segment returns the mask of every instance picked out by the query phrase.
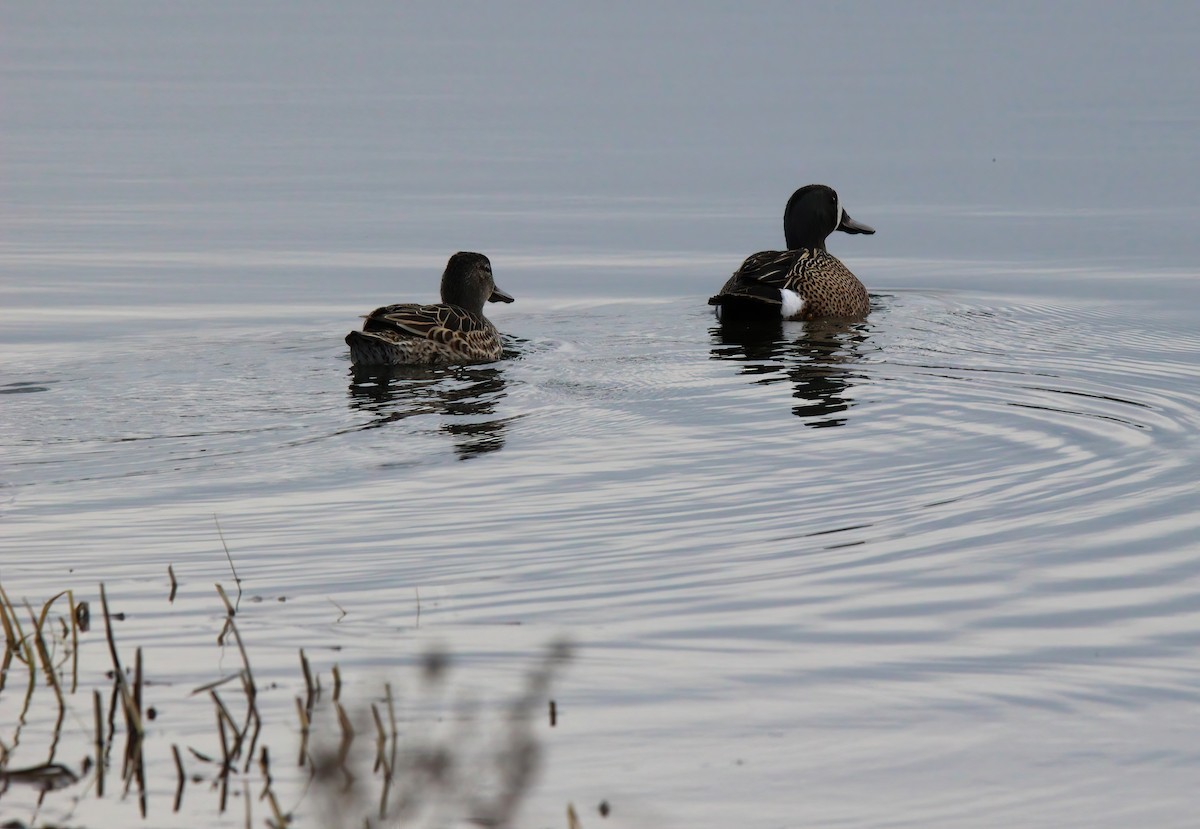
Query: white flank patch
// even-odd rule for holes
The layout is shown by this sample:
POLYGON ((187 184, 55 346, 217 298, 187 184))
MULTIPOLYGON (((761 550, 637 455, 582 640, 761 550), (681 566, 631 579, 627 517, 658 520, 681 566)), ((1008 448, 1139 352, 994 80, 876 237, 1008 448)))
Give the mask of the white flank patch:
POLYGON ((788 289, 780 289, 782 304, 781 315, 785 318, 789 318, 794 316, 799 313, 803 305, 804 301, 803 297, 795 291, 788 289))

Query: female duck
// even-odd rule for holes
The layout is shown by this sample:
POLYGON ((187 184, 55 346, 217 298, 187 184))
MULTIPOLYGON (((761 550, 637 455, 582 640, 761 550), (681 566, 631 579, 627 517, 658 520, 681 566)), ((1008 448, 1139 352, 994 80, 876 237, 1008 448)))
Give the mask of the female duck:
POLYGON ((366 316, 362 331, 351 331, 346 338, 353 363, 360 365, 398 365, 488 362, 499 359, 502 352, 502 341, 498 329, 482 314, 485 302, 513 302, 514 298, 495 285, 490 260, 481 253, 458 252, 449 259, 441 281, 441 304, 396 304, 378 308, 366 316))
POLYGON ((784 222, 787 251, 765 251, 751 255, 728 280, 718 294, 709 299, 709 304, 717 307, 718 318, 723 322, 749 322, 778 320, 845 319, 863 319, 870 312, 867 290, 848 268, 826 250, 825 240, 835 229, 852 234, 873 234, 875 229, 852 219, 841 206, 837 193, 829 186, 813 184, 798 189, 791 197, 785 209, 784 222))

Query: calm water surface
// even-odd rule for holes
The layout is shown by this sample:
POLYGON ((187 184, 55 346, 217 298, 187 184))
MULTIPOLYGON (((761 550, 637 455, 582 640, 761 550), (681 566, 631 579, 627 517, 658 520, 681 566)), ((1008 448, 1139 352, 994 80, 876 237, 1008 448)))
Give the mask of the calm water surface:
MULTIPOLYGON (((1192 826, 1200 746, 1200 352, 1197 211, 1187 178, 1200 111, 1177 71, 1199 28, 1192 8, 1109 11, 1081 33, 1066 11, 941 14, 931 5, 910 20, 810 9, 790 21, 833 25, 830 40, 797 50, 770 17, 703 7, 688 15, 451 11, 368 8, 336 17, 316 6, 200 9, 129 5, 119 14, 5 11, 23 34, 6 48, 4 239, 0 252, 0 580, 18 606, 71 587, 91 602, 104 581, 125 648, 144 646, 158 718, 146 751, 171 769, 170 743, 216 752, 211 710, 191 690, 241 667, 236 649, 214 645, 225 613, 212 584, 233 587, 225 543, 246 591, 238 615, 280 755, 294 752, 299 647, 326 678, 336 662, 352 694, 369 697, 380 679, 405 676, 429 647, 450 649, 465 694, 505 700, 548 642, 568 637, 577 654, 554 691, 561 720, 539 730, 548 761, 526 811, 528 825, 560 825, 568 801, 594 826, 604 799, 616 826, 1192 826), (826 179, 878 234, 830 241, 874 293, 870 320, 856 325, 787 324, 752 336, 719 329, 704 301, 746 253, 781 244, 779 213, 792 187, 826 179), (445 257, 458 248, 485 250, 517 304, 488 310, 509 339, 506 359, 491 365, 376 374, 352 369, 341 338, 366 310, 387 301, 432 299, 445 257), (769 103, 833 61, 848 67, 785 113, 769 103), (708 69, 718 47, 742 59, 708 69), (167 565, 182 585, 168 603, 167 565)), ((0 797, 3 817, 137 826, 135 804, 79 787, 42 805, 27 791, 0 797)), ((221 819, 202 785, 173 813, 174 770, 150 781, 151 825, 242 825, 241 804, 221 819)), ((55 711, 31 713, 16 743, 20 765, 45 761, 55 711)), ((58 759, 72 765, 91 750, 90 700, 68 717, 58 759)), ((98 632, 85 641, 84 687, 106 688, 107 651, 98 632)), ((13 673, 0 712, 16 723, 25 689, 13 673)), ((282 762, 276 772, 298 803, 304 777, 282 762)))

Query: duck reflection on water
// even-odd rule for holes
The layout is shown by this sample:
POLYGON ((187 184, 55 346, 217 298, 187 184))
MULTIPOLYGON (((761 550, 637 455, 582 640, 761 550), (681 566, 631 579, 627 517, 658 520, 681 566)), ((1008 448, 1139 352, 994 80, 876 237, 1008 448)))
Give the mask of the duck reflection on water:
POLYGON ((791 410, 809 426, 816 428, 844 425, 849 419, 845 414, 856 404, 850 393, 855 380, 861 377, 851 367, 862 358, 863 345, 868 339, 870 323, 826 320, 786 323, 781 320, 765 324, 745 325, 724 325, 710 330, 716 344, 711 350, 711 358, 742 363, 741 374, 762 385, 790 381, 794 386, 793 397, 799 401, 791 410))
POLYGON ((453 438, 456 454, 463 460, 500 449, 504 446, 507 420, 496 416, 497 405, 507 395, 503 368, 496 365, 453 365, 446 366, 355 366, 350 369, 349 402, 352 409, 370 414, 373 418, 360 428, 378 428, 413 416, 436 415, 442 419, 439 430, 453 438))

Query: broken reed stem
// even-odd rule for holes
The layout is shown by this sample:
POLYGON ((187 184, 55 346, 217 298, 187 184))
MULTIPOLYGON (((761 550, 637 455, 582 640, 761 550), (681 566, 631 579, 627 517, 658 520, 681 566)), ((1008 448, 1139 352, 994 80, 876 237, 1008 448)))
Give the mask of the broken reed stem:
POLYGON ((100 691, 94 689, 93 694, 94 722, 95 726, 95 740, 97 784, 97 798, 102 798, 104 793, 105 766, 104 755, 104 743, 102 709, 102 701, 100 691))
POLYGON ((123 675, 112 629, 110 614, 103 582, 99 583, 99 589, 106 628, 106 635, 114 670, 115 675, 120 682, 123 675))
POLYGON ((301 740, 299 749, 298 766, 303 767, 305 764, 305 759, 307 755, 307 745, 309 737, 310 725, 311 721, 309 716, 301 699, 297 696, 295 699, 297 712, 301 731, 301 740))
MULTIPOLYGON (((217 721, 222 752, 221 770, 218 776, 221 784, 220 812, 224 814, 226 806, 228 789, 227 784, 230 767, 230 763, 226 721, 221 710, 220 700, 216 698, 217 706, 217 721)), ((214 692, 213 697, 217 698, 214 692)))
POLYGON ((300 649, 299 654, 306 687, 306 698, 305 703, 306 719, 311 719, 314 702, 315 700, 316 690, 309 662, 303 649, 300 649))
POLYGON ((173 602, 177 594, 178 584, 172 565, 168 565, 168 573, 170 581, 170 591, 168 599, 169 604, 173 602))
POLYGON ((379 769, 386 764, 385 752, 387 739, 380 714, 377 706, 373 702, 370 707, 373 720, 376 727, 376 760, 372 771, 377 773, 379 769))
POLYGON ((226 608, 228 617, 232 617, 236 615, 236 610, 233 604, 228 597, 223 587, 219 582, 215 584, 216 589, 226 608))
POLYGON ((144 732, 142 728, 142 691, 143 662, 142 647, 135 649, 134 678, 132 688, 122 693, 126 714, 126 720, 129 725, 126 742, 123 771, 126 796, 136 783, 138 794, 138 799, 143 818, 146 816, 146 795, 143 744, 144 732))
POLYGON ((264 781, 264 787, 259 799, 267 799, 272 811, 272 818, 267 820, 267 825, 276 829, 284 829, 288 822, 286 817, 280 809, 272 788, 272 780, 270 768, 269 754, 266 745, 261 750, 260 763, 260 768, 264 781))
POLYGON ((334 684, 332 698, 334 702, 338 701, 340 697, 341 683, 340 671, 336 663, 332 668, 332 673, 334 684))
POLYGON ((77 691, 78 685, 78 671, 79 657, 77 606, 74 599, 73 590, 67 590, 71 621, 72 663, 72 674, 71 693, 73 694, 77 691))
POLYGON ((172 744, 172 749, 177 775, 177 785, 173 808, 174 813, 179 813, 186 782, 186 775, 181 755, 177 744, 172 744))
POLYGON ((247 696, 252 707, 256 696, 256 686, 254 682, 251 668, 246 650, 238 628, 234 622, 231 614, 227 621, 228 627, 232 630, 243 662, 244 670, 244 674, 243 678, 246 688, 247 696))
POLYGON ((381 789, 379 808, 379 816, 382 821, 386 816, 392 778, 392 766, 387 755, 387 734, 377 705, 372 703, 370 707, 372 715, 376 728, 376 759, 372 772, 378 774, 382 771, 383 785, 381 789))
POLYGON ((136 724, 136 730, 131 730, 128 736, 126 748, 126 765, 128 776, 126 780, 126 792, 128 792, 132 783, 136 782, 139 796, 139 803, 143 819, 146 815, 146 804, 145 767, 143 747, 144 732, 142 727, 143 719, 143 650, 139 646, 135 651, 134 681, 131 695, 133 710, 133 720, 136 724))
POLYGON ((138 647, 135 652, 135 662, 133 688, 133 699, 135 708, 140 721, 143 710, 143 655, 142 648, 138 647))
POLYGON ((262 720, 256 708, 252 706, 249 711, 247 729, 252 721, 254 728, 246 754, 246 761, 243 770, 244 774, 248 772, 253 759, 254 754, 262 727, 262 720))
POLYGON ((218 717, 223 725, 227 724, 234 739, 233 747, 229 748, 224 730, 222 730, 222 748, 224 753, 223 762, 231 767, 233 762, 240 756, 244 737, 224 703, 214 690, 210 695, 218 708, 218 717))
POLYGON ((269 749, 265 744, 260 751, 259 762, 259 766, 263 781, 263 790, 260 794, 259 799, 265 797, 270 790, 272 782, 270 770, 269 749))
MULTIPOLYGON (((139 763, 131 761, 138 761, 140 757, 140 746, 144 733, 140 708, 135 702, 122 668, 115 643, 104 583, 100 583, 100 594, 106 629, 106 636, 114 668, 114 677, 121 700, 126 722, 128 736, 122 774, 128 793, 130 780, 137 775, 139 763)), ((144 809, 145 792, 143 788, 141 794, 144 809)), ((136 658, 140 660, 140 647, 136 658)))
POLYGON ((347 763, 351 746, 356 735, 349 718, 340 702, 334 700, 333 703, 342 733, 342 738, 339 744, 338 753, 338 764, 348 785, 353 783, 354 777, 347 763))
POLYGON ((242 678, 242 672, 240 671, 237 673, 228 675, 222 678, 198 687, 192 690, 191 695, 195 695, 207 692, 212 690, 237 679, 242 678))

